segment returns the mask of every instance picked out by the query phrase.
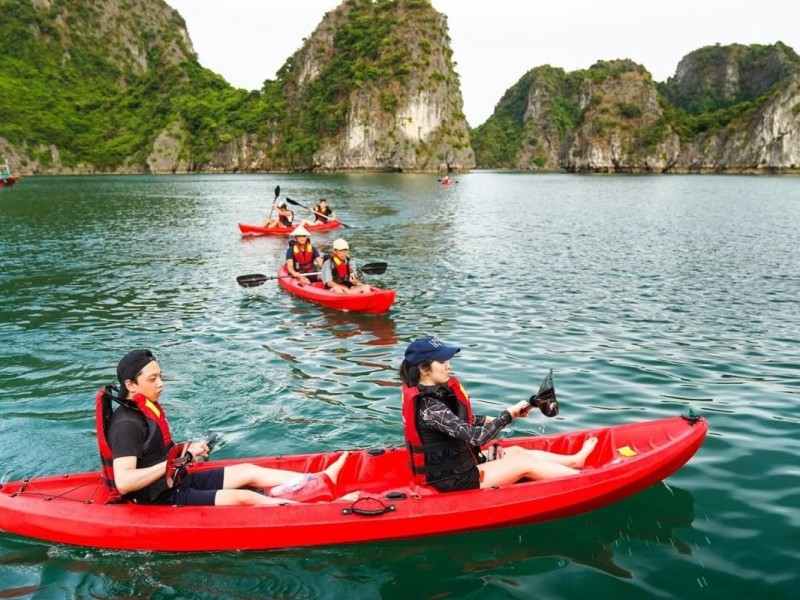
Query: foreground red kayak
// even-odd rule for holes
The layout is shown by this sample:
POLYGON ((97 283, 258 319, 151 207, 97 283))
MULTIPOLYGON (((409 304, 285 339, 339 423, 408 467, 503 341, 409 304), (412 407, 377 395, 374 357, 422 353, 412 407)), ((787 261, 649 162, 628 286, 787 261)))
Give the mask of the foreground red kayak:
MULTIPOLYGON (((274 227, 266 228, 256 225, 240 223, 238 225, 241 232, 242 236, 255 236, 266 235, 289 236, 296 226, 284 227, 274 227)), ((304 227, 310 232, 318 232, 336 229, 342 226, 340 221, 333 220, 326 223, 307 225, 304 227)))
POLYGON ((277 279, 281 288, 296 296, 332 309, 370 314, 383 314, 388 312, 396 297, 396 291, 377 288, 371 286, 371 292, 360 294, 343 294, 330 291, 320 282, 305 284, 289 276, 285 266, 279 269, 277 279))
MULTIPOLYGON (((519 483, 505 487, 443 494, 412 484, 405 448, 352 451, 339 477, 337 493, 362 492, 360 500, 258 507, 180 507, 127 504, 105 504, 107 493, 99 472, 54 476, 4 483, 0 491, 0 530, 41 540, 83 546, 129 550, 196 551, 262 550, 412 538, 534 523, 578 514, 615 502, 651 486, 675 472, 693 456, 707 435, 707 421, 691 415, 553 435, 504 439, 499 443, 565 453, 576 452, 590 435, 598 438, 598 444, 581 474, 550 480, 519 483)), ((303 471, 320 471, 336 459, 338 452, 303 455, 246 459, 259 465, 303 471)), ((194 465, 195 470, 246 462, 242 460, 211 461, 194 465)))

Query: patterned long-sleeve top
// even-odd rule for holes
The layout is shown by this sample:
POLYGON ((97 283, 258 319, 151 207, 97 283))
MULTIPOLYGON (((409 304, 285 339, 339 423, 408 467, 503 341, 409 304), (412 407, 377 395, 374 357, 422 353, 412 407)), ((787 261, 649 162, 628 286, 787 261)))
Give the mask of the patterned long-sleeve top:
POLYGON ((475 446, 482 446, 497 436, 500 431, 513 421, 512 416, 507 410, 502 411, 499 416, 487 423, 484 415, 474 415, 474 424, 470 425, 458 417, 441 401, 428 395, 421 399, 419 408, 421 417, 426 424, 432 428, 475 446))

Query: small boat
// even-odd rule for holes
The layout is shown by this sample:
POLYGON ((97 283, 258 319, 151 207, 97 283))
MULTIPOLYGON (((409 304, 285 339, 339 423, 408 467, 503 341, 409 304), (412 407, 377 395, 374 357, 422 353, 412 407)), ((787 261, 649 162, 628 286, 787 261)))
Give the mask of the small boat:
MULTIPOLYGON (((179 552, 202 551, 264 550, 406 539, 536 523, 594 510, 637 493, 673 474, 695 454, 706 436, 708 426, 705 418, 689 415, 558 434, 501 439, 500 446, 514 445, 563 453, 576 452, 590 435, 599 439, 581 474, 548 480, 523 482, 503 487, 443 493, 413 484, 405 447, 351 451, 339 476, 336 493, 362 492, 359 500, 253 507, 148 506, 132 503, 106 504, 107 492, 99 471, 28 479, 3 483, 0 489, 0 530, 48 542, 99 548, 179 552)), ((338 452, 202 462, 191 466, 197 470, 248 462, 268 467, 313 472, 326 468, 339 456, 338 452)))
POLYGON ((280 286, 289 293, 298 297, 336 310, 356 312, 371 314, 383 314, 388 312, 396 297, 396 291, 392 289, 383 289, 371 286, 371 292, 359 294, 347 294, 337 293, 329 290, 320 282, 304 284, 290 276, 284 264, 278 271, 277 279, 280 286))
POLYGON ((20 176, 12 176, 10 170, 8 163, 3 163, 5 164, 0 164, 0 187, 11 187, 23 178, 20 176))
MULTIPOLYGON (((238 225, 241 232, 242 236, 255 236, 266 235, 289 236, 296 226, 282 227, 274 227, 266 228, 256 225, 240 223, 238 225)), ((336 220, 332 220, 325 223, 315 223, 304 227, 310 232, 319 232, 331 230, 341 227, 342 223, 336 220)))

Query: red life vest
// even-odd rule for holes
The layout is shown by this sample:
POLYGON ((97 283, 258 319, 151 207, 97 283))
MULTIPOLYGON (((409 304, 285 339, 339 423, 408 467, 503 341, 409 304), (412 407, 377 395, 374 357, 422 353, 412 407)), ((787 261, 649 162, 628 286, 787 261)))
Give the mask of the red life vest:
POLYGON ((350 278, 351 272, 349 264, 349 259, 341 260, 336 256, 332 256, 332 274, 334 282, 343 285, 350 285, 350 278))
MULTIPOLYGON (((435 470, 442 471, 457 465, 467 464, 467 459, 475 465, 475 457, 467 443, 438 432, 434 435, 430 436, 420 430, 417 398, 423 394, 418 387, 410 387, 404 384, 402 388, 402 418, 406 443, 409 455, 410 467, 416 484, 424 485, 428 483, 428 475, 434 472, 426 466, 426 453, 434 451, 449 450, 456 454, 457 458, 449 463, 436 465, 435 470)), ((448 380, 447 385, 454 394, 458 404, 452 411, 472 426, 474 421, 471 404, 468 394, 456 378, 452 377, 448 380)))
POLYGON ((158 402, 153 403, 140 394, 136 394, 131 401, 120 399, 114 395, 115 387, 108 385, 98 390, 96 397, 96 421, 97 439, 101 462, 101 471, 102 479, 108 491, 108 503, 117 503, 123 500, 122 495, 116 486, 113 467, 113 453, 107 438, 107 431, 114 411, 112 402, 115 401, 123 405, 134 408, 143 414, 146 420, 154 423, 154 427, 160 431, 164 447, 169 448, 173 445, 165 413, 158 402))
POLYGON ((314 267, 313 262, 314 256, 313 247, 309 240, 302 248, 298 242, 294 241, 292 242, 293 250, 293 261, 295 270, 301 273, 308 273, 312 272, 314 267))

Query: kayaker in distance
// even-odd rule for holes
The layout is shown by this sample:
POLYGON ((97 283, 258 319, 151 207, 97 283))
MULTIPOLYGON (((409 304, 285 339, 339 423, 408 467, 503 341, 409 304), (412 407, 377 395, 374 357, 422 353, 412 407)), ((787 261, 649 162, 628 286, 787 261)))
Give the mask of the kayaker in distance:
POLYGON ((327 200, 323 198, 317 203, 311 211, 315 216, 314 221, 304 220, 302 221, 301 225, 324 224, 336 219, 335 211, 327 204, 327 200))
POLYGON ((294 217, 294 212, 289 209, 288 208, 285 200, 281 200, 274 205, 277 209, 277 215, 275 219, 267 218, 261 227, 266 228, 279 227, 284 228, 289 227, 292 225, 294 217))
MULTIPOLYGON (((185 473, 183 483, 176 477, 172 486, 168 481, 169 453, 174 446, 165 413, 158 400, 163 390, 162 372, 151 350, 137 349, 126 354, 116 367, 120 388, 120 399, 127 402, 114 411, 105 430, 98 428, 98 440, 104 465, 113 464, 107 483, 112 493, 118 491, 126 499, 145 504, 204 505, 272 505, 295 501, 333 500, 336 480, 347 458, 347 451, 323 471, 312 476, 293 471, 265 468, 249 463, 238 464, 226 467, 185 473), (265 495, 241 488, 259 488, 267 491, 265 495)), ((205 441, 188 443, 188 451, 195 457, 207 457, 210 449, 205 441)), ((358 493, 342 497, 349 500, 358 498, 358 493)), ((104 423, 105 419, 98 418, 98 423, 104 423)))
POLYGON ((526 417, 531 407, 528 400, 523 400, 501 412, 497 418, 473 414, 470 400, 463 387, 451 374, 450 359, 461 349, 446 345, 434 337, 423 337, 412 342, 407 348, 398 373, 402 382, 402 412, 405 436, 415 477, 418 483, 429 485, 442 492, 510 485, 522 479, 541 480, 577 474, 597 444, 597 438, 588 438, 576 454, 567 455, 535 450, 527 450, 518 446, 492 447, 501 454, 488 460, 480 453, 480 448, 492 439, 515 418, 526 417))
POLYGON ((318 249, 312 245, 309 237, 309 233, 301 224, 291 232, 292 240, 290 240, 285 259, 287 272, 294 278, 305 284, 319 280, 319 276, 311 273, 318 271, 322 268, 323 260, 318 249))
POLYGON ((349 258, 349 243, 340 237, 334 241, 332 255, 323 263, 321 277, 327 288, 335 292, 350 294, 368 293, 372 290, 368 285, 361 283, 356 275, 357 267, 355 261, 349 258))

